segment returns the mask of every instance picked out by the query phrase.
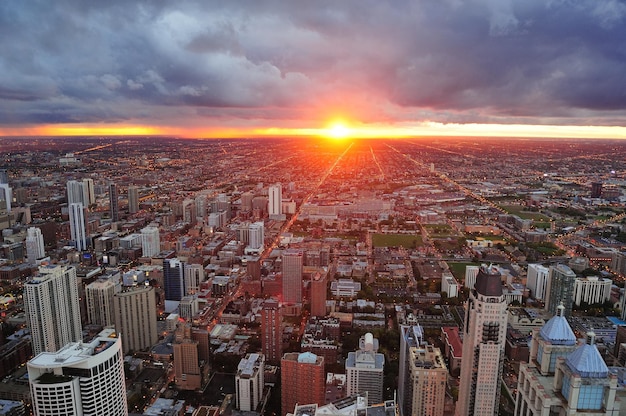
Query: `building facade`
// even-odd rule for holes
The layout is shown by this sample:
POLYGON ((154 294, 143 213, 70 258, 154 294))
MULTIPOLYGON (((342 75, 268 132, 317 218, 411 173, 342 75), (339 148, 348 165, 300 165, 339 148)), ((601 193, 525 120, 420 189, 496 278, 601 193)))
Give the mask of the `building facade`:
POLYGON ((265 301, 261 310, 261 335, 262 351, 267 360, 274 363, 280 362, 282 355, 282 312, 281 307, 278 301, 274 299, 270 299, 265 301))
POLYGON ((316 404, 320 406, 325 404, 325 383, 324 358, 309 352, 302 353, 285 353, 281 360, 281 414, 284 416, 295 408, 295 404, 316 404))
POLYGON ((87 311, 87 322, 90 324, 100 325, 104 327, 115 325, 114 314, 114 308, 113 304, 114 294, 120 290, 121 286, 115 284, 110 278, 99 279, 89 284, 85 287, 85 292, 87 311))
POLYGON ((236 408, 241 411, 256 411, 257 408, 263 396, 264 384, 264 366, 265 358, 263 354, 254 354, 247 354, 240 362, 235 377, 236 399, 236 408))
POLYGON ((87 235, 85 223, 85 210, 82 203, 73 203, 69 205, 70 232, 73 243, 77 250, 82 251, 87 250, 88 247, 87 242, 87 235))
POLYGON ((75 268, 70 266, 62 266, 40 266, 37 274, 24 284, 24 306, 32 338, 33 354, 36 355, 42 352, 55 352, 70 342, 76 342, 82 340, 82 334, 79 295, 79 283, 75 268))
POLYGON ((429 345, 409 348, 410 383, 408 387, 412 390, 411 399, 411 411, 410 416, 443 416, 445 408, 445 402, 448 373, 444 358, 439 348, 429 345))
POLYGON ((562 264, 559 264, 549 267, 550 275, 547 290, 546 309, 550 314, 555 315, 558 306, 563 303, 565 310, 565 315, 568 316, 571 314, 573 303, 573 295, 576 276, 574 272, 566 265, 562 264))
POLYGON ((311 281, 311 316, 323 317, 326 316, 326 306, 328 286, 326 272, 318 271, 313 274, 311 281))
POLYGON ((147 226, 141 230, 142 242, 142 253, 143 257, 152 257, 157 256, 160 252, 160 243, 159 228, 154 226, 147 226))
POLYGON ((611 294, 612 280, 598 277, 596 276, 588 276, 590 277, 576 278, 574 284, 573 303, 579 307, 583 302, 589 305, 596 304, 600 304, 610 300, 611 294))
POLYGON ((180 301, 185 294, 184 281, 184 270, 185 264, 177 258, 171 259, 163 259, 163 277, 165 297, 166 300, 176 301, 180 301))
POLYGON ((138 286, 136 287, 127 289, 114 295, 114 310, 115 328, 124 340, 123 346, 125 354, 131 351, 138 351, 147 349, 153 345, 158 341, 157 322, 157 312, 154 288, 149 286, 138 286))
POLYGON ((303 250, 289 249, 283 252, 282 259, 282 299, 284 303, 302 303, 302 288, 303 266, 303 250))
POLYGON ((465 302, 465 315, 463 327, 463 357, 459 382, 459 398, 456 404, 455 416, 474 416, 497 415, 499 401, 506 340, 507 320, 507 305, 502 289, 501 274, 497 269, 482 265, 478 272, 474 289, 470 291, 469 299, 465 302))
POLYGON ((527 272, 527 287, 531 292, 531 297, 538 300, 542 300, 542 301, 546 299, 548 283, 550 274, 549 269, 539 264, 529 264, 527 272))
POLYGON ((37 260, 45 257, 45 249, 43 235, 40 229, 36 227, 29 227, 27 230, 27 236, 25 242, 28 261, 31 263, 35 263, 37 260))
POLYGON ((374 338, 371 333, 367 333, 360 339, 360 349, 355 352, 349 352, 345 363, 347 392, 348 395, 357 394, 367 394, 369 404, 380 403, 383 401, 383 383, 385 358, 383 354, 377 352, 378 348, 378 340, 374 338))
POLYGON ((27 363, 28 374, 32 401, 32 406, 35 416, 101 415, 116 416, 128 416, 121 338, 116 337, 114 329, 105 329, 90 343, 69 343, 56 353, 42 352, 27 363))

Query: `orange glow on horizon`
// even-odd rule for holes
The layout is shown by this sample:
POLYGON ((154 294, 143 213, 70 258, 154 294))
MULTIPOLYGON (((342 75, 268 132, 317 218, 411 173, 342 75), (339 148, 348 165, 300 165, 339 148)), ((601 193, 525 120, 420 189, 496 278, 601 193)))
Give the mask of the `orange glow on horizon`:
POLYGON ((379 138, 410 138, 435 136, 506 137, 571 138, 603 138, 626 139, 626 127, 618 126, 580 126, 484 124, 464 124, 429 122, 400 122, 391 124, 377 123, 349 123, 336 119, 325 128, 305 127, 301 128, 283 127, 254 127, 220 126, 194 127, 129 125, 92 125, 74 124, 8 127, 0 127, 0 136, 145 136, 158 135, 188 138, 221 138, 290 137, 307 136, 337 139, 352 138, 356 139, 379 138))

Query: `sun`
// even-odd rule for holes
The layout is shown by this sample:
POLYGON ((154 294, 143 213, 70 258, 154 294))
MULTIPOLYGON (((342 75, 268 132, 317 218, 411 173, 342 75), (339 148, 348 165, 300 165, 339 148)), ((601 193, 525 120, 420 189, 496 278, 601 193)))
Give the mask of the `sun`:
POLYGON ((335 139, 345 139, 351 135, 351 130, 345 123, 340 121, 336 121, 331 124, 326 130, 324 135, 330 138, 335 139))

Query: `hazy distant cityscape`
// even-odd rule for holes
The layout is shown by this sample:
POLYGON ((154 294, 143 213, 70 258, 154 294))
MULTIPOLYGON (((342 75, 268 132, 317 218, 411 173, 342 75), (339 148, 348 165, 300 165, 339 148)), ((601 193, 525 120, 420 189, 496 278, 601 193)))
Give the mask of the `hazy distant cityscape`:
POLYGON ((131 137, 0 138, 0 267, 2 331, 0 341, 0 415, 365 415, 505 415, 626 414, 626 313, 624 289, 626 270, 626 142, 615 140, 572 140, 463 138, 335 140, 321 138, 208 140, 131 137))

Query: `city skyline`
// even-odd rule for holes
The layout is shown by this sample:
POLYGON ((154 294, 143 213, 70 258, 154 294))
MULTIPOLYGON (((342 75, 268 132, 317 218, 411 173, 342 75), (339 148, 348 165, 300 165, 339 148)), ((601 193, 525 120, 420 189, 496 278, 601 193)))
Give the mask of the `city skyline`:
POLYGON ((481 136, 626 138, 626 101, 622 81, 626 62, 621 41, 625 34, 626 5, 616 1, 533 1, 451 0, 440 2, 399 2, 284 3, 263 1, 252 4, 191 1, 173 4, 148 2, 89 4, 74 1, 33 6, 8 2, 0 4, 2 80, 0 84, 0 136, 48 135, 162 135, 211 138, 300 136, 355 137, 481 136))

